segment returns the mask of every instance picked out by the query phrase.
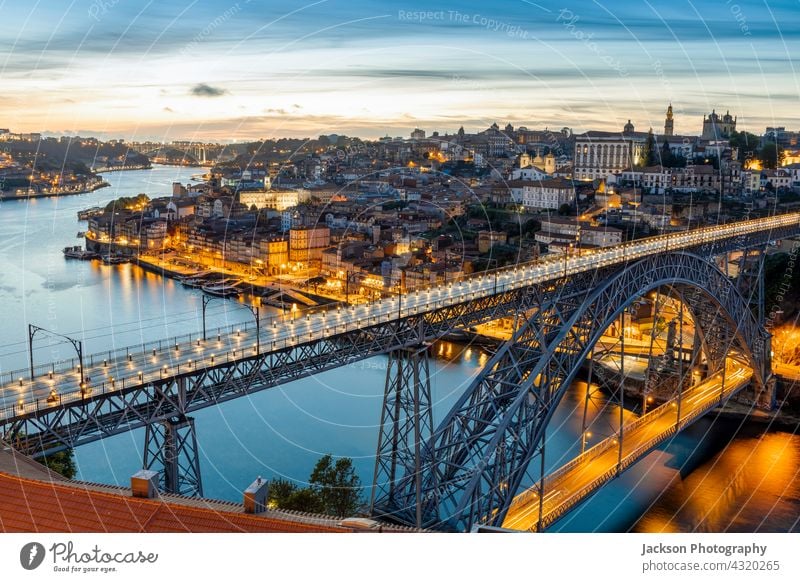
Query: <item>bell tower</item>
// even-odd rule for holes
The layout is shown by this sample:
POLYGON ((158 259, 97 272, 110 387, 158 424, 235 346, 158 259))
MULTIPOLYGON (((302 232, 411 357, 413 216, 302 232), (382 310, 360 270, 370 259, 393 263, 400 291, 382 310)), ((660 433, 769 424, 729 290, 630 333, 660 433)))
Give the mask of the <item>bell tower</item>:
POLYGON ((670 102, 667 110, 664 128, 664 136, 674 136, 674 129, 673 108, 670 102))

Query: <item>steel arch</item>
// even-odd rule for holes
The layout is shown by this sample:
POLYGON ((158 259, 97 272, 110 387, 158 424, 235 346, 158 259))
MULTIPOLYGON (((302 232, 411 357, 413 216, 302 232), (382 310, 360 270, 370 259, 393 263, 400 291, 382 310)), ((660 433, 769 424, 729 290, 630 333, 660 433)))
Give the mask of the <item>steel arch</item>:
MULTIPOLYGON (((429 449, 432 453, 423 467, 424 478, 421 498, 427 502, 424 510, 428 524, 465 531, 480 523, 500 525, 523 478, 525 470, 543 440, 548 422, 579 367, 604 331, 628 305, 651 290, 665 285, 694 289, 718 308, 723 324, 717 327, 727 330, 739 353, 759 375, 764 368, 756 363, 754 352, 764 355, 763 344, 767 336, 732 282, 710 261, 686 252, 653 255, 608 273, 607 278, 580 297, 553 297, 540 304, 511 340, 503 345, 457 402, 434 433, 429 449)), ((416 497, 413 480, 402 477, 398 487, 409 507, 416 497)))

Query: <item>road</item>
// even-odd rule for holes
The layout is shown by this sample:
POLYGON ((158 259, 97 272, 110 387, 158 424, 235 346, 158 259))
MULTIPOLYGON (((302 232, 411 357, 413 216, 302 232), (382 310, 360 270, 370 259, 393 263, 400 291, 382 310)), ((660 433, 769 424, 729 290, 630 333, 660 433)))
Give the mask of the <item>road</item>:
MULTIPOLYGON (((617 468, 621 458, 624 469, 675 433, 678 408, 676 402, 668 402, 623 427, 622 450, 620 454, 617 435, 605 439, 545 478, 544 496, 542 516, 545 527, 617 474, 617 468)), ((716 374, 683 393, 681 404, 681 426, 718 405, 721 400, 736 392, 750 381, 752 369, 729 360, 725 374, 723 394, 723 372, 716 374)), ((515 496, 502 527, 521 530, 536 529, 539 518, 539 496, 534 487, 515 496)))
POLYGON ((465 279, 394 297, 342 308, 331 308, 313 313, 296 312, 263 320, 257 333, 253 324, 225 328, 203 340, 191 335, 85 356, 83 374, 86 381, 82 388, 80 371, 76 361, 36 366, 32 380, 27 369, 0 374, 0 422, 45 408, 79 401, 87 395, 115 391, 166 379, 181 372, 224 365, 230 361, 248 358, 260 353, 283 349, 333 335, 391 321, 511 290, 555 281, 566 275, 572 275, 714 241, 800 224, 800 214, 791 214, 652 237, 611 247, 589 251, 573 257, 550 257, 536 262, 479 274, 465 279))

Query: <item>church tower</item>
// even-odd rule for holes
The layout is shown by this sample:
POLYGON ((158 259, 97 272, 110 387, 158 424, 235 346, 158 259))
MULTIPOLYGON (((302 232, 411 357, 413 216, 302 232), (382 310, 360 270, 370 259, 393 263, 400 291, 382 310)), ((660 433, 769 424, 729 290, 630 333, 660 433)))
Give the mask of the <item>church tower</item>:
POLYGON ((674 136, 674 130, 673 109, 671 103, 670 103, 667 110, 664 128, 664 136, 674 136))

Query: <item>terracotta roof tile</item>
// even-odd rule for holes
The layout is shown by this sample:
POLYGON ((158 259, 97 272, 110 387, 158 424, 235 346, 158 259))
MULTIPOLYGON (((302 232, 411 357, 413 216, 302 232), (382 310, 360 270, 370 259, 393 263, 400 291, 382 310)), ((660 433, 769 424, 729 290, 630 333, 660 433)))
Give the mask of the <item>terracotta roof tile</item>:
POLYGON ((346 531, 340 528, 295 521, 185 505, 158 500, 140 499, 118 494, 77 487, 66 482, 46 482, 0 473, 0 531, 7 532, 301 532, 309 533, 346 531))

